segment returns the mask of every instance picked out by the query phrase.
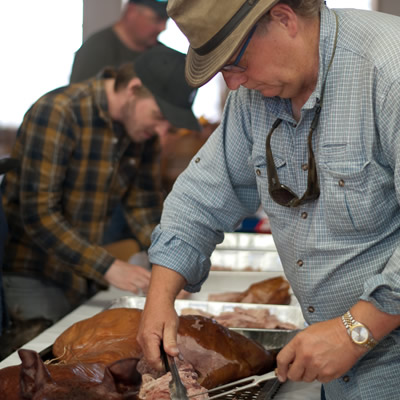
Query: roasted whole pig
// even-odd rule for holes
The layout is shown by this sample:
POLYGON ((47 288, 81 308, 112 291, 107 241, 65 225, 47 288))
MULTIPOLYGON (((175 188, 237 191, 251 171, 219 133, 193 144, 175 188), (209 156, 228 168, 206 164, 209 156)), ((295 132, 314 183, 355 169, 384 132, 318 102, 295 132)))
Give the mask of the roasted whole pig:
POLYGON ((67 362, 78 361, 87 363, 100 362, 106 365, 123 358, 142 358, 142 351, 136 339, 141 315, 141 310, 132 308, 119 308, 102 311, 90 318, 77 322, 70 327, 57 338, 53 345, 53 354, 61 361, 67 362))
MULTIPOLYGON (((198 383, 207 388, 212 388, 251 375, 271 371, 275 364, 275 354, 268 351, 258 343, 236 332, 232 331, 209 318, 201 316, 186 315, 180 317, 180 321, 178 333, 178 346, 185 362, 191 363, 198 375, 198 383)), ((73 325, 57 338, 53 346, 53 353, 61 362, 99 362, 106 365, 123 358, 140 358, 142 354, 136 338, 141 313, 140 309, 118 308, 104 311, 91 318, 78 322, 73 325)))
POLYGON ((250 285, 248 289, 242 292, 228 292, 215 294, 211 294, 207 297, 209 301, 217 301, 230 302, 245 303, 268 304, 275 304, 286 305, 290 304, 291 296, 289 292, 290 286, 287 280, 280 276, 278 277, 272 278, 250 285))
POLYGON ((84 400, 98 399, 111 400, 134 400, 141 384, 141 375, 135 370, 139 359, 129 359, 119 360, 107 367, 101 364, 85 364, 81 363, 63 364, 53 364, 45 365, 36 351, 22 349, 18 352, 22 362, 18 365, 5 368, 0 370, 0 399, 5 400, 84 400))

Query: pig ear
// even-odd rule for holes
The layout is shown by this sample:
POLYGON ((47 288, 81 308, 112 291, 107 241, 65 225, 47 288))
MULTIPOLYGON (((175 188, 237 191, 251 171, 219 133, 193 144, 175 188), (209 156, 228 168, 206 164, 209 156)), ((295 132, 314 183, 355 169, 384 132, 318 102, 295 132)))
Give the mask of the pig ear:
POLYGON ((131 385, 135 386, 141 384, 141 374, 137 370, 137 364, 140 359, 132 358, 128 358, 126 359, 122 359, 115 362, 107 367, 107 368, 113 377, 116 383, 121 383, 125 385, 131 385))
POLYGON ((104 372, 104 376, 103 380, 100 385, 100 386, 104 386, 106 389, 107 393, 116 392, 117 392, 117 385, 112 374, 111 373, 108 367, 107 366, 104 372))
POLYGON ((31 350, 27 350, 21 349, 18 353, 22 362, 21 367, 20 378, 20 382, 21 394, 23 398, 29 399, 33 398, 33 396, 44 384, 52 382, 52 380, 48 371, 43 362, 40 358, 37 352, 31 350))

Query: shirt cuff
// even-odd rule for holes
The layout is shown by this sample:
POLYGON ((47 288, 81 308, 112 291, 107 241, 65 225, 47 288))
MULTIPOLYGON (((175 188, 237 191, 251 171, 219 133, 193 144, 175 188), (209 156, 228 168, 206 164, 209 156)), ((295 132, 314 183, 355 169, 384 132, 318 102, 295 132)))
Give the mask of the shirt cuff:
POLYGON ((154 230, 152 236, 152 244, 149 250, 149 259, 152 264, 157 264, 166 267, 175 271, 182 275, 186 279, 187 283, 184 289, 192 293, 200 291, 202 285, 208 276, 211 264, 210 259, 202 254, 196 249, 186 242, 178 237, 173 233, 161 230, 159 224, 154 230))
POLYGON ((390 314, 396 315, 400 314, 400 294, 398 286, 392 281, 388 275, 382 274, 373 277, 366 281, 364 288, 364 292, 360 299, 371 303, 381 311, 390 314))

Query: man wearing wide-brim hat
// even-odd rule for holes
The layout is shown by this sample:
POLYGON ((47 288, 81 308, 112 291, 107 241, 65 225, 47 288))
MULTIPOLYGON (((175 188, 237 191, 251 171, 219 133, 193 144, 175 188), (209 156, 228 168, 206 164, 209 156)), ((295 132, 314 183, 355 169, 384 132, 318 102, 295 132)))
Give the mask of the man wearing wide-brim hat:
POLYGON ((194 292, 199 291, 210 270, 210 255, 223 238, 223 232, 234 231, 243 218, 254 213, 261 206, 268 215, 274 240, 286 275, 309 326, 296 336, 278 355, 278 378, 283 381, 322 381, 328 399, 397 399, 400 373, 400 159, 399 125, 400 120, 400 17, 360 10, 331 10, 320 0, 223 0, 207 1, 169 0, 167 11, 190 41, 186 64, 186 77, 190 85, 201 86, 220 71, 231 91, 226 103, 222 122, 176 183, 164 206, 161 223, 154 231, 149 256, 154 265, 151 284, 139 336, 146 358, 155 366, 160 365, 158 344, 162 338, 166 352, 176 356, 176 320, 172 301, 181 288, 194 292))

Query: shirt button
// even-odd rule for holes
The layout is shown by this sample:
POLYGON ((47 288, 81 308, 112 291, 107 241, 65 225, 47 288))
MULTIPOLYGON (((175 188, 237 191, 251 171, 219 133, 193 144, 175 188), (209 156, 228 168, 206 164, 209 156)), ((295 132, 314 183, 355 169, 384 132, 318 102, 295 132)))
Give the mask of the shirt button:
POLYGON ((195 163, 199 163, 200 162, 200 158, 198 156, 195 160, 195 163))
POLYGON ((315 308, 313 306, 309 306, 308 308, 308 312, 313 313, 315 312, 315 308))
POLYGON ((343 377, 343 381, 347 383, 348 382, 350 381, 350 377, 346 375, 343 377))
POLYGON ((112 139, 112 143, 114 144, 118 143, 118 138, 114 137, 112 139))
POLYGON ((302 220, 303 219, 307 219, 308 215, 308 213, 306 212, 302 212, 301 215, 302 220))
POLYGON ((304 263, 303 262, 302 260, 298 260, 297 263, 298 266, 301 267, 302 267, 304 263))
POLYGON ((136 164, 136 160, 132 158, 129 160, 129 164, 133 166, 136 164))
POLYGON ((345 185, 345 181, 342 179, 340 179, 338 183, 340 187, 344 187, 345 185))
POLYGON ((262 170, 258 169, 256 171, 257 176, 260 176, 261 175, 261 171, 262 170))
POLYGON ((308 169, 308 164, 303 164, 301 167, 303 171, 307 171, 308 169))

